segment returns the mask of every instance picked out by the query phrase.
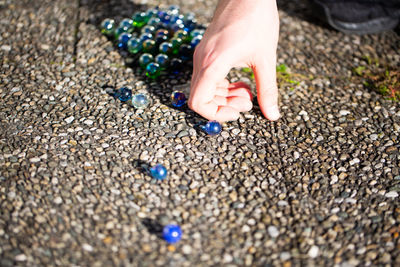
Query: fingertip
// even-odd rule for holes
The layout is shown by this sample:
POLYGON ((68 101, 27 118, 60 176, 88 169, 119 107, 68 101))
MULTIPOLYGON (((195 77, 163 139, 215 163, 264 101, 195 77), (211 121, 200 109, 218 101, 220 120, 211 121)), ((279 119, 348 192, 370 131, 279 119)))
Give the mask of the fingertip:
POLYGON ((263 113, 266 118, 272 121, 274 121, 278 120, 281 116, 278 105, 273 105, 263 108, 262 111, 263 113))

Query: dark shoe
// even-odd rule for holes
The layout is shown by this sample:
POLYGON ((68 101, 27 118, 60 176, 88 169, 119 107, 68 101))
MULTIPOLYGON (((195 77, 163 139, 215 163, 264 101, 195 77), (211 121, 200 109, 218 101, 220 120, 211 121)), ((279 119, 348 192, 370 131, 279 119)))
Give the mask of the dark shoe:
POLYGON ((349 34, 371 34, 393 29, 398 25, 400 16, 400 0, 312 0, 314 12, 331 26, 340 31, 349 34))

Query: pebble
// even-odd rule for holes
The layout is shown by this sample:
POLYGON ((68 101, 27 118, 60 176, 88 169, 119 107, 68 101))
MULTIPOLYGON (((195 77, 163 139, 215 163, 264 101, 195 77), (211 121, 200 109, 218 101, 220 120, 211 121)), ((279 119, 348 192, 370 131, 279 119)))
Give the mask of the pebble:
POLYGON ((390 198, 395 198, 399 196, 398 192, 394 191, 391 191, 387 193, 386 192, 385 197, 390 198))
POLYGON ((268 228, 268 232, 271 237, 274 238, 278 237, 279 235, 279 231, 277 227, 273 226, 269 226, 268 228))
POLYGON ((69 116, 71 117, 67 117, 65 120, 66 123, 70 123, 75 119, 74 116, 69 116))
POLYGON ((314 245, 312 246, 311 247, 308 252, 308 256, 311 258, 316 258, 318 256, 319 252, 319 247, 314 245))
POLYGON ((93 247, 90 245, 86 243, 85 242, 82 246, 83 250, 90 252, 92 252, 93 251, 93 247))

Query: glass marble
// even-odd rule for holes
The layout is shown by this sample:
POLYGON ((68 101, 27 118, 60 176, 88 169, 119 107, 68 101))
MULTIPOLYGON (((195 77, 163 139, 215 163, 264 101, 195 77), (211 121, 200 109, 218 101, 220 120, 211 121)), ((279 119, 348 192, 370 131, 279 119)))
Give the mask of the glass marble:
POLYGON ((154 36, 150 33, 142 33, 139 37, 140 41, 143 42, 146 40, 152 39, 153 37, 154 36))
POLYGON ((145 12, 138 12, 134 14, 132 18, 133 20, 133 25, 138 28, 140 28, 144 26, 148 21, 149 19, 145 12))
POLYGON ((176 32, 180 30, 184 30, 185 29, 185 25, 183 24, 174 23, 174 25, 173 23, 170 27, 173 32, 176 32))
POLYGON ((151 34, 157 29, 152 25, 148 25, 144 26, 141 30, 142 35, 143 33, 147 33, 151 34))
POLYGON ((131 99, 132 97, 132 90, 126 87, 122 87, 116 92, 115 97, 118 97, 119 100, 123 102, 125 102, 131 99))
POLYGON ((148 9, 145 13, 146 13, 146 17, 149 19, 153 18, 153 17, 157 16, 159 10, 156 8, 152 8, 148 9))
POLYGON ((184 93, 179 91, 173 91, 171 95, 171 100, 172 106, 179 108, 183 106, 186 102, 186 97, 184 93))
POLYGON ((127 32, 133 30, 134 26, 133 25, 133 20, 128 18, 123 19, 120 23, 119 26, 119 27, 124 29, 127 32))
POLYGON ((191 40, 195 37, 201 35, 203 35, 205 31, 202 29, 194 29, 194 30, 190 32, 190 40, 191 40))
POLYGON ((115 27, 115 21, 112 19, 108 19, 108 18, 103 20, 100 27, 101 27, 101 32, 106 35, 109 36, 111 36, 113 34, 115 27))
POLYGON ((162 35, 164 35, 168 37, 169 35, 169 31, 166 29, 160 29, 156 31, 155 35, 156 37, 162 35))
POLYGON ((118 45, 117 43, 118 48, 125 49, 127 49, 127 45, 128 41, 132 38, 132 35, 129 33, 125 32, 121 34, 118 39, 118 45))
POLYGON ((197 24, 197 20, 193 17, 189 17, 184 19, 185 30, 189 32, 193 31, 196 28, 197 24))
POLYGON ((220 133, 222 129, 222 127, 220 123, 216 121, 209 121, 204 125, 203 125, 199 127, 209 135, 216 135, 220 133))
POLYGON ((146 67, 146 76, 152 79, 155 79, 159 77, 161 73, 161 68, 159 64, 154 62, 150 62, 146 67))
POLYGON ((170 5, 167 9, 168 13, 172 15, 178 15, 180 11, 180 10, 179 6, 175 5, 170 5))
POLYGON ((164 70, 168 68, 169 62, 169 57, 167 55, 163 54, 158 54, 155 58, 155 62, 160 65, 161 70, 164 70))
POLYGON ((154 17, 150 18, 147 24, 147 25, 154 26, 154 27, 158 26, 158 24, 162 21, 157 17, 154 17))
POLYGON ((172 58, 170 61, 170 63, 169 70, 174 74, 178 74, 182 71, 183 67, 183 61, 180 59, 176 58, 172 58))
POLYGON ((182 231, 179 225, 168 224, 170 225, 166 225, 163 229, 162 235, 165 241, 171 244, 172 244, 176 243, 180 241, 182 237, 182 231))
POLYGON ((172 51, 173 47, 171 43, 167 42, 164 42, 160 44, 159 48, 159 52, 162 53, 166 54, 168 55, 172 53, 172 51))
POLYGON ((136 108, 138 109, 142 109, 146 108, 149 104, 150 102, 147 96, 143 94, 136 94, 132 96, 131 105, 136 108))
POLYGON ((163 35, 159 35, 161 36, 158 36, 155 38, 156 46, 158 46, 162 43, 168 41, 168 36, 163 35))
POLYGON ((169 40, 171 41, 169 41, 172 45, 172 54, 176 55, 177 53, 178 55, 180 44, 181 46, 183 42, 182 39, 175 37, 169 40))
POLYGON ((139 61, 139 63, 142 68, 144 68, 150 63, 154 61, 154 59, 153 55, 152 55, 148 53, 144 53, 140 56, 139 61))
POLYGON ((184 60, 185 61, 192 59, 193 54, 192 47, 190 45, 186 44, 182 44, 179 49, 178 56, 179 54, 180 59, 184 60))
POLYGON ((151 168, 150 169, 150 175, 155 179, 160 180, 164 180, 167 176, 167 170, 162 164, 158 164, 151 168))
POLYGON ((191 41, 190 44, 193 50, 198 44, 199 44, 203 37, 203 35, 199 35, 195 36, 191 41))
POLYGON ((130 53, 135 54, 136 54, 142 50, 142 43, 138 38, 132 37, 127 43, 127 48, 130 53))
POLYGON ((183 24, 184 24, 184 16, 182 14, 179 14, 171 16, 170 22, 172 23, 183 24))
POLYGON ((121 34, 126 32, 124 28, 119 27, 115 29, 113 33, 114 35, 115 40, 119 40, 118 39, 121 34))
POLYGON ((143 49, 144 52, 151 53, 155 52, 156 48, 156 44, 154 40, 150 39, 149 39, 147 40, 146 40, 142 43, 143 49))
POLYGON ((188 37, 188 32, 187 32, 184 30, 179 30, 175 32, 174 36, 175 38, 179 38, 183 41, 185 41, 188 37))

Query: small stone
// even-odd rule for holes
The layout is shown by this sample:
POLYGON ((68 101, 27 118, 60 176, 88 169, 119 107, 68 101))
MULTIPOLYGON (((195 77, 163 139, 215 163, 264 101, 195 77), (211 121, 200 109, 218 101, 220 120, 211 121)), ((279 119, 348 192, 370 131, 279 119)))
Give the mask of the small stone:
POLYGON ((65 120, 66 123, 70 123, 75 119, 74 116, 69 116, 71 117, 67 117, 65 120))
POLYGON ((275 238, 279 236, 279 231, 277 227, 275 226, 269 226, 268 228, 268 232, 271 237, 274 238, 275 238))
POLYGON ((83 250, 90 252, 94 251, 93 250, 93 247, 90 245, 86 243, 82 245, 83 250))
POLYGON ((27 260, 27 256, 24 254, 20 254, 15 256, 15 261, 26 261, 27 260))
POLYGON ((317 246, 313 245, 308 252, 308 256, 312 258, 316 258, 318 256, 319 252, 319 248, 317 246))
POLYGON ((182 248, 182 252, 187 255, 191 253, 192 252, 192 248, 188 245, 184 245, 182 248))
POLYGON ((85 124, 89 126, 93 125, 94 122, 92 120, 88 119, 84 121, 84 125, 85 124))
POLYGON ((33 157, 35 158, 31 158, 30 161, 31 163, 35 163, 40 162, 40 158, 38 157, 33 157))
POLYGON ((385 197, 390 198, 395 198, 399 196, 398 192, 394 191, 391 191, 387 193, 386 192, 385 197))

